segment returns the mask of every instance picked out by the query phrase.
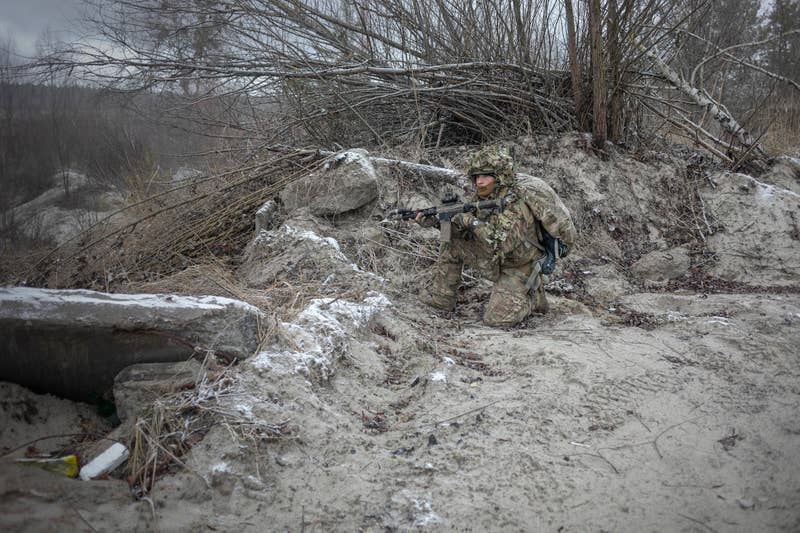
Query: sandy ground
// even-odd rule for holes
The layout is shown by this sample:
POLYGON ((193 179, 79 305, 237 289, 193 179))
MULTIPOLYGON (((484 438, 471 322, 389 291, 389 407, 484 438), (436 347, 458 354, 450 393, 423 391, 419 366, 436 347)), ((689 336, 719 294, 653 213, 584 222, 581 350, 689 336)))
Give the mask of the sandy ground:
MULTIPOLYGON (((13 530, 79 530, 403 531, 419 529, 473 531, 792 531, 800 528, 800 380, 800 300, 796 296, 635 294, 625 298, 624 306, 653 317, 652 330, 625 326, 577 311, 575 303, 558 298, 551 316, 532 318, 524 327, 501 331, 479 325, 477 311, 468 306, 455 318, 426 313, 402 315, 403 302, 379 315, 370 331, 353 340, 348 355, 337 360, 334 377, 322 382, 241 367, 237 392, 227 401, 246 405, 256 417, 274 420, 289 418, 298 429, 295 437, 258 444, 238 441, 223 427, 216 428, 190 453, 190 472, 164 478, 152 495, 156 520, 148 502, 131 501, 123 482, 100 482, 116 486, 111 490, 38 472, 25 486, 2 490, 2 521, 13 530), (31 506, 48 512, 30 514, 31 506)), ((4 466, 6 477, 20 468, 4 466)))
MULTIPOLYGON (((259 530, 266 496, 273 530, 412 530, 418 528, 467 531, 791 531, 800 527, 800 428, 797 421, 800 324, 798 299, 752 295, 735 297, 631 295, 628 305, 645 308, 665 322, 652 330, 603 324, 598 318, 558 312, 553 317, 534 321, 533 327, 500 332, 467 322, 459 332, 448 332, 453 323, 423 314, 413 321, 428 343, 426 356, 401 348, 382 357, 365 343, 360 357, 379 359, 371 365, 344 365, 328 386, 302 388, 293 394, 284 382, 283 407, 303 429, 299 440, 268 447, 257 464, 263 490, 251 493, 242 480, 255 472, 232 447, 228 463, 233 481, 220 482, 211 497, 221 512, 213 518, 223 530, 238 524, 259 530), (377 433, 362 417, 384 412, 386 431, 377 433), (382 384, 372 372, 380 366, 396 385, 382 384), (218 496, 219 487, 234 484, 230 496, 218 496)), ((387 323, 384 335, 401 338, 387 323)), ((255 378, 252 387, 270 388, 255 378)))

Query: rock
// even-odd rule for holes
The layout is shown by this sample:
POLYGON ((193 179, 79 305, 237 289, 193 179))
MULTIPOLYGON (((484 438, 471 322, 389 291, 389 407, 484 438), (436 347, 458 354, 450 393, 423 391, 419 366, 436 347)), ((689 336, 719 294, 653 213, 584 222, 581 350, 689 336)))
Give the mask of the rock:
POLYGON ((750 509, 754 507, 754 503, 753 500, 749 499, 741 498, 743 499, 737 499, 737 502, 742 509, 750 509))
POLYGON ((279 209, 277 202, 273 200, 269 200, 262 205, 262 207, 256 212, 255 221, 255 234, 258 235, 261 231, 273 229, 277 220, 279 209))
POLYGON ((378 196, 377 174, 373 165, 366 156, 367 152, 363 150, 351 150, 336 155, 328 160, 322 169, 289 184, 282 192, 280 197, 287 211, 292 211, 301 207, 307 207, 313 215, 324 216, 333 216, 357 209, 375 200, 378 196))
POLYGON ((277 229, 270 231, 262 231, 246 246, 243 263, 238 273, 250 287, 266 287, 278 280, 288 280, 292 282, 298 279, 323 283, 339 275, 352 277, 358 269, 342 252, 339 244, 334 238, 324 236, 332 230, 327 224, 309 215, 307 210, 303 209, 294 213, 292 217, 277 229))
POLYGON ((644 280, 662 282, 678 278, 686 274, 691 265, 688 249, 681 247, 678 247, 667 250, 657 250, 646 254, 637 261, 631 267, 631 272, 638 277, 644 280))
POLYGON ((185 361, 198 349, 212 349, 218 354, 231 358, 247 358, 256 351, 261 340, 261 324, 267 317, 255 307, 240 301, 219 297, 192 297, 158 294, 113 294, 82 290, 52 290, 18 287, 0 288, 0 328, 4 333, 0 338, 0 375, 3 379, 24 385, 35 391, 45 391, 72 399, 85 399, 89 394, 110 390, 114 378, 120 370, 133 364, 152 362, 185 361))
POLYGON ((186 361, 175 363, 148 363, 132 365, 124 369, 115 377, 113 393, 118 415, 122 422, 133 421, 140 415, 160 397, 194 386, 203 368, 194 358, 186 361))
POLYGON ((593 267, 592 275, 584 278, 584 285, 586 292, 596 300, 600 302, 612 302, 631 292, 631 286, 613 266, 608 264, 593 267))

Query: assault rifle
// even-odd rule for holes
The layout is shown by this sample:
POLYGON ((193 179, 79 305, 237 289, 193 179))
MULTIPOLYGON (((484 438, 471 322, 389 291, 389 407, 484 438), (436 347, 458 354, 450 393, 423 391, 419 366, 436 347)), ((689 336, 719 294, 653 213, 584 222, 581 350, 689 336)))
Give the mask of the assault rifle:
MULTIPOLYGON (((408 220, 415 219, 420 213, 425 217, 437 217, 440 225, 442 242, 449 242, 451 238, 451 218, 460 213, 474 212, 479 209, 484 210, 498 209, 502 211, 505 206, 504 200, 488 200, 469 203, 461 203, 457 195, 451 193, 442 197, 442 205, 416 209, 402 207, 389 211, 388 216, 397 218, 401 220, 408 220)), ((561 257, 566 256, 568 252, 567 246, 547 232, 540 223, 540 230, 543 237, 543 242, 532 244, 542 250, 546 254, 538 263, 543 274, 548 275, 554 271, 556 260, 561 257)))
POLYGON ((415 219, 420 213, 426 218, 435 216, 439 221, 441 232, 441 240, 444 242, 449 242, 451 238, 451 219, 456 215, 460 213, 474 212, 478 210, 498 209, 502 210, 505 206, 503 200, 490 200, 467 203, 462 203, 457 195, 450 193, 441 198, 442 203, 441 205, 424 208, 414 209, 402 207, 392 210, 388 214, 389 217, 396 217, 402 220, 408 220, 415 219))

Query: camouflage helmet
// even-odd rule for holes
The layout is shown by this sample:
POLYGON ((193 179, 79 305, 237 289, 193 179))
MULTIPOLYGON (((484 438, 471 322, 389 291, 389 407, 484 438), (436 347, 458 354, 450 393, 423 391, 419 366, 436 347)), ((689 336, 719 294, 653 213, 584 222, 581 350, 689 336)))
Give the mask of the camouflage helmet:
POLYGON ((515 180, 515 176, 513 160, 507 148, 498 146, 487 146, 469 155, 467 175, 473 180, 479 175, 494 175, 499 183, 504 186, 512 186, 515 180))

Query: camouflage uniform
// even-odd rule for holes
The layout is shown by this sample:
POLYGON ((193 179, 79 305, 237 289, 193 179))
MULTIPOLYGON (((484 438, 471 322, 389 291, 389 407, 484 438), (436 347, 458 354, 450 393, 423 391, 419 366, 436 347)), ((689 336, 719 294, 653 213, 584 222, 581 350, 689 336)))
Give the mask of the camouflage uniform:
POLYGON ((526 287, 532 272, 539 271, 533 267, 543 256, 539 223, 551 234, 569 247, 573 244, 576 234, 569 212, 552 188, 540 179, 521 174, 519 181, 507 149, 487 147, 470 156, 468 174, 472 178, 482 174, 495 175, 495 188, 488 197, 473 196, 472 201, 503 198, 509 203, 502 212, 489 211, 454 216, 451 242, 443 242, 427 298, 430 304, 441 309, 452 310, 456 302, 456 291, 461 281, 462 268, 465 263, 495 284, 482 320, 488 325, 505 327, 514 325, 525 319, 531 311, 546 312, 547 308, 543 280, 540 273, 531 279, 533 290, 526 287))

